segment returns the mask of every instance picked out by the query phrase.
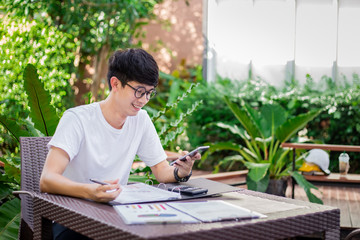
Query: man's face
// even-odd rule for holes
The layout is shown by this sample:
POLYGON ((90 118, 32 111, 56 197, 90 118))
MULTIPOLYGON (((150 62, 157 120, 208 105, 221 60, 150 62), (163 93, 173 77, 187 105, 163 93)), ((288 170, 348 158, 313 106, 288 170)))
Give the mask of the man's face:
POLYGON ((127 116, 135 116, 141 109, 143 107, 148 103, 148 99, 151 94, 151 92, 155 90, 153 86, 148 85, 139 83, 140 82, 132 81, 128 82, 123 88, 119 80, 119 83, 117 87, 117 91, 118 95, 117 102, 119 107, 119 111, 123 112, 127 116))

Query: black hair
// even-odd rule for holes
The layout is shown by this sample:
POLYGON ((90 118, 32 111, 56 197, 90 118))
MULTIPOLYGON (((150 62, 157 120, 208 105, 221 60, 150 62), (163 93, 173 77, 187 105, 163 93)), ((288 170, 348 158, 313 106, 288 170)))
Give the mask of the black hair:
POLYGON ((140 83, 156 87, 158 83, 159 73, 159 69, 157 64, 153 57, 143 49, 130 48, 132 49, 118 50, 109 58, 109 67, 107 77, 108 82, 110 91, 112 89, 110 81, 111 77, 115 76, 121 81, 123 88, 127 82, 132 81, 136 81, 140 83))

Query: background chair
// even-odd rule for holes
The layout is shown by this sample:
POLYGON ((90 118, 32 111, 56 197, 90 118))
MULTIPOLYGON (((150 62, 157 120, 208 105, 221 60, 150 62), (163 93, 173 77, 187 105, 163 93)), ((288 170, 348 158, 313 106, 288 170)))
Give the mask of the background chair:
MULTIPOLYGON (((21 219, 19 231, 19 239, 33 239, 33 231, 34 227, 33 220, 33 193, 40 193, 40 189, 39 182, 41 174, 46 158, 48 152, 47 143, 50 141, 51 137, 21 137, 20 140, 21 162, 21 191, 14 191, 13 193, 20 196, 21 202, 21 219)), ((52 235, 51 229, 50 229, 48 238, 51 239, 52 235)))

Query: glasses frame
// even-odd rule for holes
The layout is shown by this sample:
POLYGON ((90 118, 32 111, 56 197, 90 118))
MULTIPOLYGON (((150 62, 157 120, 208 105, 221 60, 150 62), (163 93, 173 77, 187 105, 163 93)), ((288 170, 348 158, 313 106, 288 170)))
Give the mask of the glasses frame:
POLYGON ((128 86, 134 90, 134 96, 139 99, 143 97, 145 95, 147 100, 151 100, 150 99, 156 96, 157 93, 154 87, 152 90, 148 91, 146 91, 146 88, 141 86, 136 88, 135 88, 127 83, 124 83, 128 86), (137 96, 137 92, 139 92, 139 89, 144 89, 144 92, 139 95, 141 96, 137 96), (150 95, 153 94, 152 96, 150 95))

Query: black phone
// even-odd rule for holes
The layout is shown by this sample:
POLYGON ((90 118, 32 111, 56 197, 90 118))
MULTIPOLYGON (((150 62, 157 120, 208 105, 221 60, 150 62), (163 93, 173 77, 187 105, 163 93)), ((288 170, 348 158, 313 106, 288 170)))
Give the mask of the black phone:
MULTIPOLYGON (((179 160, 184 161, 186 161, 186 157, 188 156, 192 157, 196 155, 196 153, 201 152, 203 152, 207 150, 208 148, 209 150, 209 146, 201 146, 199 147, 198 147, 187 154, 183 156, 180 157, 179 160)), ((176 160, 172 162, 171 161, 170 166, 171 166, 175 164, 177 160, 176 160)))
POLYGON ((199 152, 203 152, 208 149, 209 149, 209 146, 202 146, 198 147, 192 151, 185 155, 179 158, 179 160, 184 161, 185 161, 187 156, 193 157, 194 156, 199 152))

